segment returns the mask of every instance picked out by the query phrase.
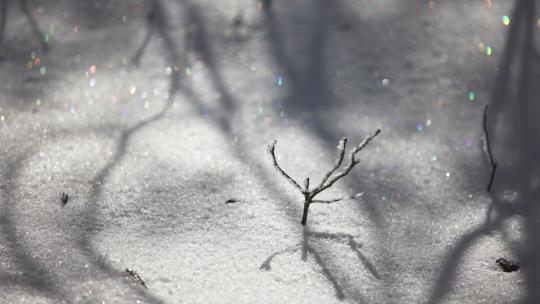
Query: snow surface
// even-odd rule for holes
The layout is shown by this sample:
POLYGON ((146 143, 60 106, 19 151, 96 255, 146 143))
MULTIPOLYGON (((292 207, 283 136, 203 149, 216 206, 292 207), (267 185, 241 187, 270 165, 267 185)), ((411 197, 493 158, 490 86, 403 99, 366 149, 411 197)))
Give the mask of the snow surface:
POLYGON ((164 0, 139 67, 129 62, 145 38, 148 3, 140 0, 29 1, 32 13, 42 30, 50 34, 50 52, 44 55, 23 13, 14 5, 10 8, 6 34, 0 49, 0 149, 0 303, 540 303, 540 253, 538 196, 539 174, 538 105, 533 104, 535 83, 534 39, 527 39, 526 25, 537 35, 534 1, 306 0, 275 1, 267 12, 255 0, 164 0), (309 176, 315 184, 333 164, 339 138, 347 136, 352 146, 379 127, 383 131, 360 155, 362 162, 322 197, 366 192, 362 200, 311 206, 307 226, 301 226, 302 196, 275 171, 265 150, 270 141, 277 139, 276 153, 283 168, 299 181, 309 176), (493 150, 499 166, 492 193, 486 192, 490 169, 482 150, 482 112, 488 102, 493 150), (504 274, 494 262, 501 257, 521 262, 520 271, 504 274), (148 290, 126 273, 126 267, 135 270, 146 283, 148 290), (27 67, 33 50, 41 65, 27 67), (63 207, 59 195, 68 193, 69 202, 63 207), (511 17, 508 27, 501 20, 503 14, 511 17))

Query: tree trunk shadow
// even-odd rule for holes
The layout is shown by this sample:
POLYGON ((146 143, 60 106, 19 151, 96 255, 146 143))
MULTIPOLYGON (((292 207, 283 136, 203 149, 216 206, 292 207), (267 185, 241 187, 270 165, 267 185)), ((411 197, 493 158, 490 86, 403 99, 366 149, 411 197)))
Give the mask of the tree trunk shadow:
POLYGON ((534 122, 540 113, 538 108, 532 103, 536 95, 531 85, 537 82, 538 65, 540 62, 534 60, 534 56, 538 53, 534 46, 535 10, 535 0, 517 0, 511 19, 512 23, 508 33, 504 54, 499 68, 489 109, 490 133, 496 135, 494 143, 495 157, 499 162, 496 179, 493 185, 494 190, 490 193, 491 203, 487 211, 484 223, 461 238, 447 254, 437 280, 433 287, 427 303, 439 303, 449 294, 462 258, 467 250, 480 238, 494 231, 502 231, 503 223, 513 217, 522 217, 524 221, 523 247, 512 248, 523 264, 520 269, 524 274, 526 284, 524 303, 537 303, 540 293, 537 285, 539 281, 532 261, 540 255, 540 241, 537 235, 539 225, 537 220, 539 211, 540 195, 537 184, 533 185, 530 181, 538 179, 538 155, 540 155, 540 143, 537 135, 538 129, 534 122), (516 95, 511 94, 513 64, 516 60, 520 60, 516 75, 518 83, 516 95), (517 198, 512 202, 507 202, 503 199, 505 191, 515 191, 517 198), (504 125, 504 128, 495 128, 496 124, 504 125))
MULTIPOLYGON (((46 36, 40 28, 37 21, 29 9, 27 0, 18 0, 19 6, 21 10, 25 16, 35 36, 38 40, 43 51, 43 52, 47 53, 49 49, 48 42, 48 36, 46 36)), ((2 44, 4 36, 7 23, 8 11, 9 7, 8 0, 0 0, 0 45, 2 44)))
POLYGON ((169 89, 169 99, 171 100, 178 90, 180 85, 180 76, 182 68, 181 66, 185 63, 181 56, 174 40, 169 32, 169 19, 166 8, 161 0, 150 0, 150 6, 146 18, 146 32, 143 41, 132 57, 130 61, 134 66, 139 67, 143 56, 155 32, 157 33, 164 43, 164 49, 166 56, 166 62, 171 69, 169 89))

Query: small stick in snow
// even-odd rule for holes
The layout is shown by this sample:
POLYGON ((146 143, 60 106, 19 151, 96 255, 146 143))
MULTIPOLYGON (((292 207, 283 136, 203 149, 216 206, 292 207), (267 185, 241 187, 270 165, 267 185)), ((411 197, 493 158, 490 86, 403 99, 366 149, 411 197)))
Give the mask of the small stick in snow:
POLYGON ((520 266, 518 262, 511 261, 504 258, 500 258, 496 260, 496 262, 501 269, 505 272, 513 272, 519 270, 520 266))
POLYGON ((68 195, 66 193, 62 193, 61 197, 61 201, 64 206, 67 204, 69 196, 68 198, 68 195))
POLYGON ((319 185, 311 189, 309 188, 310 184, 310 179, 306 177, 303 187, 280 167, 276 160, 275 151, 275 147, 278 141, 274 140, 268 147, 268 152, 270 155, 274 166, 278 172, 296 188, 301 192, 304 197, 304 206, 301 224, 305 225, 307 220, 308 212, 310 204, 315 203, 320 203, 329 204, 349 199, 358 199, 362 197, 363 193, 359 193, 354 195, 327 200, 314 200, 315 196, 332 186, 337 181, 348 174, 354 166, 360 163, 360 160, 356 159, 356 155, 362 150, 380 133, 380 129, 377 129, 373 134, 369 134, 361 143, 350 151, 349 158, 349 163, 341 172, 337 173, 336 172, 343 162, 347 140, 347 138, 343 138, 341 139, 337 148, 338 152, 337 158, 334 165, 323 177, 319 185))
POLYGON ((484 151, 489 164, 491 167, 491 171, 490 178, 488 184, 487 189, 488 193, 491 189, 494 179, 497 168, 497 163, 493 160, 493 156, 491 150, 489 135, 487 127, 487 119, 488 105, 486 105, 484 109, 483 120, 484 143, 483 149, 484 151))
POLYGON ((239 202, 239 200, 233 198, 231 199, 227 199, 229 200, 225 201, 225 204, 230 204, 239 202))
POLYGON ((148 289, 148 288, 145 283, 142 279, 134 270, 127 268, 126 267, 126 272, 131 276, 141 285, 145 288, 148 289))

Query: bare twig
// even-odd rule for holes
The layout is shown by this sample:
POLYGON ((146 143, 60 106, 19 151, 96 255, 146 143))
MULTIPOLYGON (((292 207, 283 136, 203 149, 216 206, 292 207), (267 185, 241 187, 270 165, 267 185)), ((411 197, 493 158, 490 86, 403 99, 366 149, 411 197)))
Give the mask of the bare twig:
POLYGON ((493 160, 493 156, 491 151, 491 147, 490 143, 488 130, 487 125, 487 119, 488 105, 486 105, 484 109, 483 118, 484 145, 483 149, 490 166, 491 166, 491 172, 490 177, 487 188, 488 193, 491 189, 494 179, 497 168, 497 163, 493 160))
POLYGON ((282 169, 277 162, 275 155, 275 147, 277 143, 277 140, 275 140, 268 146, 268 150, 271 156, 273 163, 274 167, 294 186, 301 192, 303 192, 303 191, 299 184, 282 169))
POLYGON ((65 193, 62 193, 61 197, 61 201, 64 207, 67 204, 69 196, 65 193))
POLYGON ((127 268, 126 267, 126 272, 131 276, 141 285, 146 288, 148 288, 145 283, 142 279, 134 270, 127 268))
POLYGON ((380 133, 380 129, 377 129, 374 133, 369 135, 357 146, 352 149, 349 156, 349 164, 339 173, 335 175, 334 174, 343 163, 347 138, 342 138, 337 147, 337 157, 334 165, 323 177, 319 185, 312 189, 309 189, 310 179, 306 178, 304 182, 304 187, 302 187, 289 175, 281 168, 277 162, 275 154, 275 148, 277 141, 274 140, 268 147, 268 151, 272 159, 274 167, 283 176, 304 195, 304 208, 301 222, 304 226, 306 222, 310 204, 313 203, 329 204, 349 199, 358 199, 362 197, 363 193, 327 200, 314 200, 314 197, 324 190, 329 188, 337 181, 348 174, 360 161, 356 159, 356 155, 361 151, 380 133))

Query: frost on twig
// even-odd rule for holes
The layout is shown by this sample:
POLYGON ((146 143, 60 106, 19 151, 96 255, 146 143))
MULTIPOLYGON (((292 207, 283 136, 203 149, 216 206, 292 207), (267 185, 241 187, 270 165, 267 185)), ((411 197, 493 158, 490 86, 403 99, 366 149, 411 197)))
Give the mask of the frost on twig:
POLYGON ((315 203, 329 204, 349 199, 358 199, 362 197, 363 193, 327 200, 314 200, 315 196, 332 186, 337 181, 345 176, 351 171, 353 167, 360 163, 360 160, 355 157, 361 151, 381 132, 378 128, 375 132, 369 135, 357 146, 350 151, 348 159, 348 163, 340 172, 336 173, 343 163, 345 156, 345 151, 347 140, 347 138, 342 138, 339 142, 337 149, 337 157, 333 167, 324 175, 320 183, 310 190, 310 179, 306 178, 304 181, 303 187, 279 166, 275 154, 275 147, 278 141, 274 140, 268 147, 268 151, 271 157, 273 164, 277 171, 295 187, 299 190, 304 197, 304 207, 302 221, 302 225, 306 224, 308 212, 310 204, 315 203))
POLYGON ((348 200, 361 199, 364 193, 358 193, 353 195, 342 197, 341 197, 329 200, 312 200, 311 203, 317 203, 328 204, 338 202, 344 200, 348 200))
POLYGON ((144 281, 143 280, 139 275, 138 273, 133 270, 129 268, 126 268, 126 272, 132 277, 141 285, 145 288, 148 288, 144 281))
POLYGON ((487 119, 488 105, 486 105, 484 109, 483 120, 483 124, 484 142, 483 149, 489 164, 491 168, 491 172, 490 177, 487 188, 488 193, 491 189, 494 179, 497 168, 497 164, 493 159, 493 155, 492 155, 490 142, 489 135, 487 127, 487 119))

